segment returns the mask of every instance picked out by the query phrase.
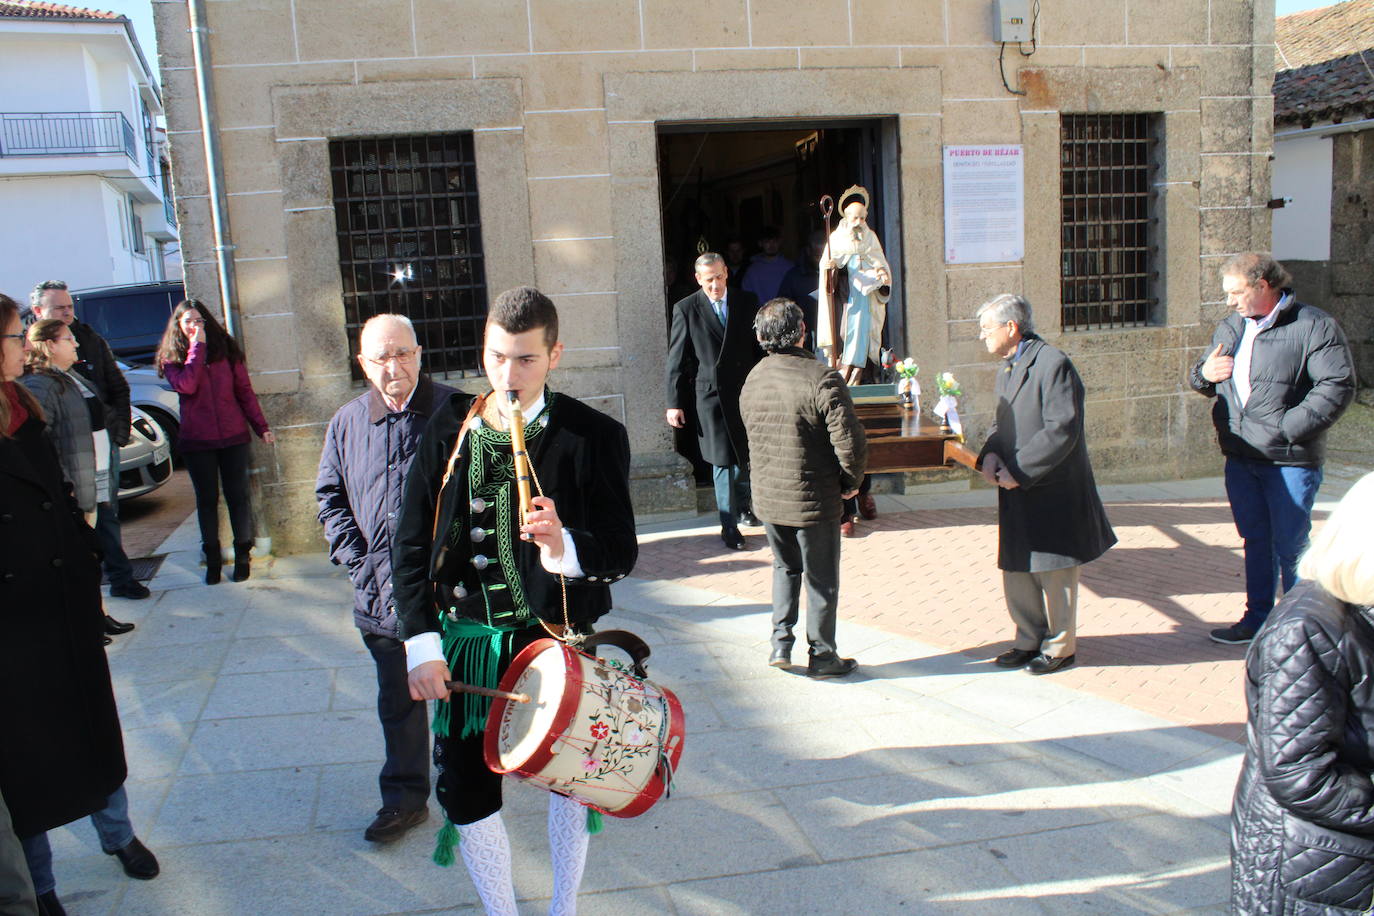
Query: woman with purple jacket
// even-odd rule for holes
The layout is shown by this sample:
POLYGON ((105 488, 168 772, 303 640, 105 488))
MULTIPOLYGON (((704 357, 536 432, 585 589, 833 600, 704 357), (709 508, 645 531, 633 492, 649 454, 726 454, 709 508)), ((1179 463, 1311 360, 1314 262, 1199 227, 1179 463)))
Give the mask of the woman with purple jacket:
POLYGON ((248 481, 251 432, 270 445, 275 442, 251 385, 242 350, 198 300, 182 301, 172 313, 157 354, 157 370, 179 394, 181 411, 178 447, 192 480, 206 565, 206 584, 216 584, 221 580, 222 554, 219 539, 218 501, 221 483, 230 517, 235 553, 232 581, 243 581, 249 577, 253 530, 248 481))

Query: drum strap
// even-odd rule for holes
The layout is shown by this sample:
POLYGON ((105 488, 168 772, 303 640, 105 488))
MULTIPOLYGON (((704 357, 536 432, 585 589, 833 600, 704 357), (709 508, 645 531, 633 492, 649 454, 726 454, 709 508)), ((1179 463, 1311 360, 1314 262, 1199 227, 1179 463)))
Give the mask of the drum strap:
MULTIPOLYGON (((499 665, 502 652, 510 648, 515 630, 492 627, 467 618, 450 619, 446 615, 442 620, 442 643, 445 659, 452 674, 467 684, 495 689, 499 684, 499 665)), ((437 702, 431 728, 437 737, 448 738, 455 728, 453 706, 459 702, 458 737, 466 738, 483 732, 491 703, 490 697, 471 694, 462 694, 437 702)))

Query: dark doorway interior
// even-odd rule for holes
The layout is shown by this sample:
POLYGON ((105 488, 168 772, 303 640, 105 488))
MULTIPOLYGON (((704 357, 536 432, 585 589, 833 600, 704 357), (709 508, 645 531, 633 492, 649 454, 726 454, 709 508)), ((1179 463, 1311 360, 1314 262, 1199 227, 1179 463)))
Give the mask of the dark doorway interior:
MULTIPOLYGON (((807 249, 810 235, 825 228, 818 201, 823 194, 836 199, 849 185, 862 184, 871 194, 869 221, 886 243, 885 208, 896 209, 896 188, 884 188, 884 177, 891 174, 884 159, 884 123, 881 119, 800 123, 736 122, 659 125, 658 147, 665 269, 665 335, 673 303, 697 290, 692 265, 700 251, 717 251, 733 261, 729 251, 732 240, 743 246, 743 264, 759 251, 759 230, 768 225, 780 231, 782 255, 794 263, 815 267, 807 249)), ((674 440, 678 452, 693 462, 699 483, 710 482, 709 466, 700 460, 692 434, 679 431, 674 440)), ((732 284, 741 279, 738 268, 732 267, 732 284)), ((889 260, 898 261, 889 247, 889 260)), ((831 229, 839 216, 832 216, 831 229)))

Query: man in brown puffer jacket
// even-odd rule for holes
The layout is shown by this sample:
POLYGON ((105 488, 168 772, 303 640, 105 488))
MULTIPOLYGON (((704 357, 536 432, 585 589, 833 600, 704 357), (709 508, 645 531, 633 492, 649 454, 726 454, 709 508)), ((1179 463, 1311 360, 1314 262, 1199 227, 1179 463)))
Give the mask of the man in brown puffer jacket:
POLYGON ((854 496, 864 475, 868 442, 842 377, 798 345, 806 331, 801 309, 792 301, 778 298, 761 307, 754 322, 755 334, 768 355, 752 369, 743 387, 739 405, 749 441, 755 514, 762 520, 774 556, 772 652, 768 663, 775 667, 790 667, 802 582, 808 591, 807 639, 810 647, 807 675, 816 678, 844 676, 856 669, 856 660, 838 656, 836 641, 842 499, 854 496))

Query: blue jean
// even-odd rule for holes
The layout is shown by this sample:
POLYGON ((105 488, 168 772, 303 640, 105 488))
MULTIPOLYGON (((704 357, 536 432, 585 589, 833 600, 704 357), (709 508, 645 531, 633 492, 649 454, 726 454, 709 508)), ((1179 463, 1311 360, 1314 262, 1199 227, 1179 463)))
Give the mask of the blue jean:
POLYGON ((111 480, 110 501, 97 504, 95 532, 104 555, 103 564, 106 576, 111 586, 122 587, 134 584, 134 570, 123 548, 118 510, 119 450, 116 446, 112 449, 110 469, 111 480))
POLYGON ((714 491, 722 529, 727 530, 737 528, 739 514, 750 507, 750 491, 748 469, 741 466, 734 465, 726 467, 713 466, 713 477, 714 491))
MULTIPOLYGON (((128 814, 128 799, 126 789, 122 786, 109 796, 106 807, 90 816, 92 824, 95 828, 103 851, 110 854, 128 845, 134 838, 134 833, 128 814)), ((21 840, 36 894, 41 895, 55 890, 55 879, 52 869, 52 852, 46 832, 41 832, 21 840)))
POLYGON ((1225 483, 1233 516, 1239 535, 1243 538, 1247 597, 1246 610, 1240 624, 1257 632, 1272 610, 1280 580, 1285 594, 1296 584, 1298 560, 1308 544, 1311 522, 1311 511, 1322 477, 1322 469, 1277 465, 1228 456, 1225 466, 1225 483))

